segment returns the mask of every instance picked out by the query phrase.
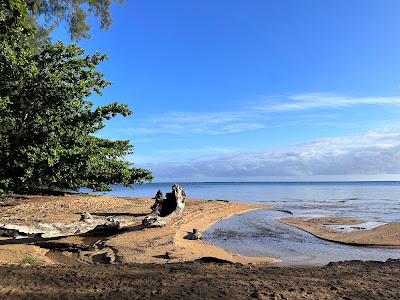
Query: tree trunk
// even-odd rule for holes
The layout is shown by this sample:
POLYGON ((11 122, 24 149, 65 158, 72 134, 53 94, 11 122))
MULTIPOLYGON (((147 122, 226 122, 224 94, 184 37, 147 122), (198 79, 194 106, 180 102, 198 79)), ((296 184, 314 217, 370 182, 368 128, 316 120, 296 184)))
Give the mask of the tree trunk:
POLYGON ((172 192, 166 194, 166 199, 163 199, 163 195, 161 191, 158 191, 155 198, 156 201, 152 207, 153 211, 147 216, 142 220, 142 224, 146 227, 160 227, 164 226, 172 219, 181 215, 183 211, 185 206, 186 194, 184 190, 179 185, 175 184, 172 187, 172 192))

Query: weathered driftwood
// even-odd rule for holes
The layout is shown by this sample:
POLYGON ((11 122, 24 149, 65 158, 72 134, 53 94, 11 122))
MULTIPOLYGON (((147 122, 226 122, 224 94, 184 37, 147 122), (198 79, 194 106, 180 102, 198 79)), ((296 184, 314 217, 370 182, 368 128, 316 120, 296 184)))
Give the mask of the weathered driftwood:
POLYGON ((92 231, 124 228, 132 225, 133 223, 129 221, 110 218, 110 217, 105 220, 102 218, 95 218, 89 213, 85 212, 81 214, 80 221, 69 223, 55 223, 53 224, 39 223, 31 225, 7 224, 0 224, 0 235, 16 238, 37 237, 48 238, 77 235, 92 231))
MULTIPOLYGON (((92 231, 96 231, 127 228, 138 225, 137 221, 133 221, 121 219, 115 219, 111 217, 105 218, 94 217, 88 212, 81 213, 80 221, 68 223, 55 223, 51 224, 43 223, 39 223, 30 225, 16 224, 0 224, 0 236, 6 236, 16 238, 47 238, 62 237, 87 233, 92 231)), ((155 198, 155 202, 152 207, 152 212, 142 220, 142 224, 146 227, 160 227, 166 225, 169 220, 176 216, 180 216, 185 206, 186 194, 184 190, 178 185, 174 184, 172 187, 172 192, 166 194, 166 198, 164 199, 162 192, 158 191, 155 198)))
POLYGON ((162 214, 161 213, 162 204, 164 199, 163 193, 160 189, 156 194, 155 198, 155 203, 151 206, 152 212, 151 214, 158 215, 162 214))
POLYGON ((153 211, 142 220, 142 224, 146 227, 161 227, 166 225, 172 218, 179 217, 182 213, 184 209, 185 205, 186 195, 185 191, 179 185, 175 184, 172 187, 172 192, 166 194, 166 198, 163 200, 163 195, 161 191, 158 191, 155 197, 155 202, 152 207, 151 207, 153 211))

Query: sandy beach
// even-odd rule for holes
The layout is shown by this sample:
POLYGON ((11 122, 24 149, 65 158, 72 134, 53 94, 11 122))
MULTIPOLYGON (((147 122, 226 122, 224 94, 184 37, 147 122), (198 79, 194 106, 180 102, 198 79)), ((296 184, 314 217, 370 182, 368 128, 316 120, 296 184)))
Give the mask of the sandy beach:
MULTIPOLYGON (((230 216, 262 208, 269 208, 269 206, 251 205, 233 202, 218 201, 188 200, 184 214, 167 226, 160 228, 140 228, 141 221, 145 215, 151 212, 150 206, 155 201, 149 198, 122 198, 101 196, 97 197, 87 196, 49 197, 32 196, 24 198, 10 200, 8 205, 1 207, 1 223, 7 223, 29 225, 37 223, 65 223, 78 221, 81 212, 88 212, 99 218, 113 217, 128 220, 133 224, 131 230, 117 233, 110 233, 104 236, 71 236, 52 240, 52 247, 63 248, 63 245, 75 245, 79 247, 90 246, 99 240, 106 240, 105 249, 111 249, 119 262, 124 263, 166 263, 190 261, 203 257, 209 256, 236 263, 275 263, 280 261, 273 258, 247 257, 228 252, 215 246, 205 243, 201 240, 188 240, 187 235, 195 228, 203 232, 214 223, 230 216), (164 258, 167 251, 169 255, 168 259, 164 258)), ((39 246, 21 241, 2 238, 0 246, 0 263, 17 263, 22 260, 28 255, 44 264, 71 261, 71 254, 66 251, 58 251, 57 255, 42 248, 46 245, 39 246)), ((85 255, 90 253, 84 253, 76 259, 82 262, 91 263, 85 259, 85 255)), ((108 252, 102 249, 101 253, 108 252)))
POLYGON ((367 230, 361 226, 366 222, 364 221, 351 218, 335 217, 320 217, 316 218, 284 218, 280 219, 281 222, 304 230, 320 238, 331 241, 354 245, 365 246, 393 247, 398 248, 400 247, 400 223, 392 223, 386 224, 367 230), (347 228, 354 229, 349 232, 340 232, 341 229, 347 228))
MULTIPOLYGON (((229 252, 200 240, 187 240, 187 235, 195 228, 203 232, 213 224, 227 217, 259 209, 268 209, 272 206, 251 205, 227 201, 189 199, 182 217, 161 228, 141 228, 142 218, 151 211, 150 207, 154 200, 147 198, 124 198, 100 196, 66 196, 62 197, 22 196, 17 198, 8 198, 1 201, 0 213, 1 223, 25 224, 77 222, 82 212, 88 212, 99 218, 113 217, 128 220, 133 224, 131 229, 122 231, 72 236, 40 241, 28 239, 13 239, 2 237, 0 241, 0 294, 3 299, 27 298, 32 299, 60 298, 85 299, 89 297, 109 299, 137 299, 220 298, 241 299, 246 298, 269 299, 380 299, 395 299, 400 297, 398 289, 400 274, 400 262, 396 260, 384 262, 354 262, 332 263, 323 267, 273 267, 280 260, 270 257, 248 257, 229 252)), ((329 220, 314 220, 312 225, 301 225, 297 219, 288 218, 283 221, 317 235, 318 224, 326 224, 329 220)), ((373 239, 378 229, 387 239, 375 239, 380 243, 387 242, 392 233, 398 233, 397 224, 371 230, 369 239, 373 239)), ((347 220, 347 223, 358 224, 356 220, 347 220)), ((335 220, 342 223, 346 220, 335 220)))
POLYGON ((0 299, 167 299, 255 299, 288 300, 295 299, 400 300, 400 54, 400 1, 140 1, 118 0, 1 0, 0 10, 0 299))

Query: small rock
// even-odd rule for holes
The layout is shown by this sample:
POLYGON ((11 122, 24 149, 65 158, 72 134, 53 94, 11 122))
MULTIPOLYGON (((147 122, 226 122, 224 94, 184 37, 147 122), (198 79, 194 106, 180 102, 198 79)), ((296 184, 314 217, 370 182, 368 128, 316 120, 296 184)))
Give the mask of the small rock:
POLYGON ((191 239, 194 240, 202 239, 202 233, 197 229, 193 229, 193 231, 191 235, 191 239))

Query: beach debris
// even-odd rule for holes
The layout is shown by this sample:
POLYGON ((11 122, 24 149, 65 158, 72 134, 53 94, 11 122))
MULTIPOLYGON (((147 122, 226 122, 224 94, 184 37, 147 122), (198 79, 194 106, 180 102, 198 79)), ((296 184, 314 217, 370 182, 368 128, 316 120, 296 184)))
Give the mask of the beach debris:
POLYGON ((95 217, 87 212, 82 212, 79 221, 68 223, 37 223, 28 225, 20 224, 0 224, 0 236, 16 238, 47 238, 62 237, 82 234, 94 231, 98 232, 111 230, 128 228, 133 226, 137 226, 137 221, 133 221, 121 219, 117 219, 110 217, 105 218, 103 217, 95 217))
POLYGON ((164 198, 164 196, 161 190, 159 190, 156 194, 155 198, 155 202, 151 207, 152 211, 154 212, 156 210, 160 212, 161 212, 161 209, 164 198))
MULTIPOLYGON (((44 223, 40 222, 32 224, 0 224, 0 236, 15 238, 24 238, 43 239, 48 238, 63 237, 82 234, 93 231, 100 232, 98 231, 118 230, 138 226, 137 220, 116 219, 110 216, 105 218, 94 216, 88 212, 81 212, 79 221, 67 223, 44 223)), ((186 194, 184 190, 178 185, 174 184, 171 192, 166 194, 165 200, 162 192, 158 191, 155 198, 155 202, 152 207, 152 212, 143 219, 140 226, 149 227, 160 227, 165 226, 170 219, 181 215, 185 206, 186 194)))
POLYGON ((78 243, 70 243, 62 240, 36 241, 32 244, 41 248, 51 250, 51 253, 57 262, 61 257, 61 261, 64 261, 66 259, 86 264, 118 264, 123 262, 123 257, 118 254, 118 250, 114 247, 107 245, 106 241, 99 240, 94 243, 90 243, 92 242, 82 244, 78 243))
POLYGON ((80 214, 80 216, 81 214, 80 221, 85 222, 91 222, 93 221, 93 217, 90 213, 86 212, 84 212, 80 214))
POLYGON ((167 222, 163 217, 155 216, 146 216, 142 221, 142 225, 148 228, 153 227, 162 227, 166 225, 167 223, 167 222))
POLYGON ((76 235, 85 233, 96 230, 102 230, 117 229, 121 228, 121 221, 110 218, 104 220, 104 218, 95 218, 88 213, 82 213, 79 221, 68 223, 54 223, 50 224, 46 223, 38 223, 30 225, 14 224, 0 224, 0 235, 15 238, 49 238, 67 236, 76 235))
POLYGON ((142 220, 142 224, 146 227, 162 227, 166 225, 171 219, 175 217, 179 217, 182 213, 185 206, 186 194, 182 187, 176 184, 173 184, 171 193, 166 193, 166 197, 164 200, 162 191, 158 191, 155 197, 155 202, 152 207, 153 211, 142 220))
POLYGON ((192 234, 191 232, 190 239, 193 240, 197 240, 202 239, 202 234, 199 230, 194 228, 192 234))

